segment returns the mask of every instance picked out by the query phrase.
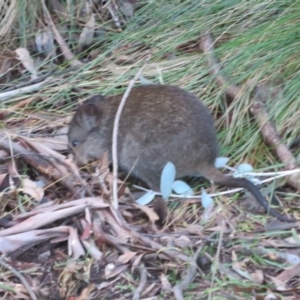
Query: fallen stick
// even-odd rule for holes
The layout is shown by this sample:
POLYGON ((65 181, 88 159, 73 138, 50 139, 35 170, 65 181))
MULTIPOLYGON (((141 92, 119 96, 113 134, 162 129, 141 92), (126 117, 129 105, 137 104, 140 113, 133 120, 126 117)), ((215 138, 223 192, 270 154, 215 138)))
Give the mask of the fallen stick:
POLYGON ((183 290, 187 289, 190 283, 191 284, 192 283, 197 273, 197 260, 199 255, 202 250, 203 247, 199 247, 194 255, 193 260, 190 265, 183 280, 181 282, 174 286, 172 290, 175 298, 177 300, 184 300, 183 294, 183 290))

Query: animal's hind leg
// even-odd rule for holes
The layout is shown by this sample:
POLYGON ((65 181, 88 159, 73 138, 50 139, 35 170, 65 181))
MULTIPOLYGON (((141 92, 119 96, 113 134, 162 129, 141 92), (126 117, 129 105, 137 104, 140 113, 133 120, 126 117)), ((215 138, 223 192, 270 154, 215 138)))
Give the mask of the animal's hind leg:
POLYGON ((135 177, 139 178, 146 183, 148 187, 156 192, 160 192, 160 175, 161 177, 160 171, 156 168, 148 164, 147 166, 141 162, 138 161, 134 167, 132 171, 132 173, 135 177))

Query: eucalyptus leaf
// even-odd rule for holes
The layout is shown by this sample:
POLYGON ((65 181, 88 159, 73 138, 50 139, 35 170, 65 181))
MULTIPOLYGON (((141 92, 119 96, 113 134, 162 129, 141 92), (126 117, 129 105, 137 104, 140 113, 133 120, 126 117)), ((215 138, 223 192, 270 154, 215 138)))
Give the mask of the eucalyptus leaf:
POLYGON ((299 264, 300 263, 300 259, 299 256, 292 253, 286 253, 280 252, 278 253, 277 251, 277 253, 280 258, 284 259, 290 264, 294 266, 299 264))
POLYGON ((214 203, 213 198, 207 194, 205 190, 202 187, 201 191, 202 189, 201 197, 201 201, 202 205, 205 209, 213 205, 214 203))
POLYGON ((194 194, 192 189, 188 184, 181 180, 175 180, 172 186, 173 191, 178 194, 188 196, 192 196, 194 194))
POLYGON ((210 219, 212 214, 214 210, 214 204, 211 205, 205 208, 202 215, 201 214, 201 218, 202 222, 206 222, 210 219))
POLYGON ((253 167, 249 164, 245 163, 243 164, 241 164, 237 166, 236 173, 235 171, 232 175, 233 177, 238 178, 245 177, 243 173, 247 172, 251 172, 253 171, 253 167))
POLYGON ((136 204, 137 203, 140 205, 146 205, 150 203, 154 198, 155 197, 155 193, 152 191, 148 191, 148 192, 136 200, 136 204))
POLYGON ((161 176, 160 189, 163 199, 167 199, 170 195, 172 191, 172 186, 174 182, 176 175, 176 169, 174 164, 170 162, 168 162, 165 166, 162 172, 161 176))
POLYGON ((155 83, 147 79, 141 74, 140 77, 140 81, 142 85, 151 85, 155 84, 155 83))
POLYGON ((218 157, 217 159, 216 157, 215 163, 215 167, 217 168, 221 168, 225 167, 227 163, 230 159, 226 157, 218 157))
POLYGON ((247 163, 244 163, 237 166, 237 171, 241 173, 248 172, 252 172, 253 170, 253 169, 252 165, 251 165, 247 163))
POLYGON ((257 178, 256 178, 253 176, 247 176, 247 177, 253 184, 257 184, 258 185, 262 184, 262 181, 257 178))

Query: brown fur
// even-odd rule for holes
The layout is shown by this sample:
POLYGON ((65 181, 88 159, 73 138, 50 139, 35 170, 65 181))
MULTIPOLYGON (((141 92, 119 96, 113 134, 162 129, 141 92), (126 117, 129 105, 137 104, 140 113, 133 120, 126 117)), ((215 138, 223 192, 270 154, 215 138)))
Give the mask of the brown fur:
MULTIPOLYGON (((214 163, 219 153, 219 146, 212 118, 209 111, 196 96, 176 86, 160 85, 147 85, 134 88, 130 93, 121 115, 118 133, 118 159, 121 169, 129 172, 133 166, 132 174, 141 179, 151 188, 158 191, 160 186, 160 177, 165 164, 169 161, 176 165, 177 179, 186 176, 201 175, 219 184, 234 187, 244 187, 254 194, 261 205, 273 215, 283 221, 291 221, 268 207, 268 203, 253 184, 245 179, 236 179, 230 176, 225 176, 214 167, 214 163)), ((100 159, 107 149, 111 160, 112 135, 114 120, 122 95, 118 95, 105 98, 99 95, 93 97, 80 107, 75 114, 69 126, 69 131, 68 135, 70 147, 75 156, 77 163, 83 165, 91 161, 100 159)))

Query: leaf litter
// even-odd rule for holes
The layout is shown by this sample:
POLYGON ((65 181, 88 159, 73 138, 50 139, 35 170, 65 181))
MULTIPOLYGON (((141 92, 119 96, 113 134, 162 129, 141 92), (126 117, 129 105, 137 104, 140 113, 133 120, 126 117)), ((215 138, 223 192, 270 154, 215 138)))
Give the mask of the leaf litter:
MULTIPOLYGON (((138 205, 135 201, 139 192, 123 181, 118 179, 118 211, 111 205, 113 176, 109 169, 109 162, 103 158, 101 163, 87 170, 79 170, 67 155, 67 124, 71 117, 70 100, 74 106, 86 98, 88 93, 102 80, 104 89, 111 84, 107 79, 114 80, 124 87, 129 79, 124 80, 119 77, 126 73, 150 51, 159 51, 149 43, 117 43, 98 69, 90 65, 85 69, 79 69, 93 60, 97 63, 105 48, 103 44, 123 28, 130 25, 131 20, 144 5, 138 1, 121 0, 101 3, 96 0, 93 7, 82 1, 73 17, 80 26, 67 37, 59 21, 71 16, 70 9, 58 0, 50 4, 42 0, 40 8, 44 14, 45 28, 37 32, 33 40, 38 56, 31 55, 32 49, 5 41, 10 50, 1 61, 1 70, 8 69, 1 77, 1 88, 0 99, 6 105, 1 108, 1 119, 6 126, 2 127, 0 135, 1 159, 3 163, 0 180, 1 210, 0 252, 4 255, 1 259, 2 271, 0 292, 3 299, 85 299, 93 297, 97 299, 181 299, 185 296, 194 299, 206 299, 214 294, 215 299, 250 299, 278 299, 280 294, 286 299, 296 299, 299 287, 299 239, 296 229, 299 224, 282 224, 275 221, 267 222, 264 215, 252 214, 241 210, 235 199, 221 193, 213 200, 209 195, 215 187, 193 188, 197 192, 202 192, 202 200, 192 193, 189 185, 182 181, 175 184, 175 191, 182 193, 187 192, 189 197, 173 198, 171 192, 174 176, 167 176, 163 190, 163 197, 168 199, 170 215, 165 225, 157 224, 158 217, 151 205, 145 207, 156 195, 147 191, 138 205), (69 90, 70 98, 61 95, 65 88, 69 90), (51 112, 50 119, 41 113, 46 110, 51 112), (80 78, 74 81, 73 72, 80 78), (65 63, 63 71, 57 69, 65 63), (98 32, 102 38, 97 39, 98 32)), ((183 45, 195 45, 195 36, 178 45, 159 62, 150 62, 150 68, 140 78, 141 82, 151 83, 153 76, 180 71, 193 57, 177 58, 176 50, 190 55, 195 49, 183 45)), ((226 158, 219 162, 221 168, 228 162, 226 158)))

